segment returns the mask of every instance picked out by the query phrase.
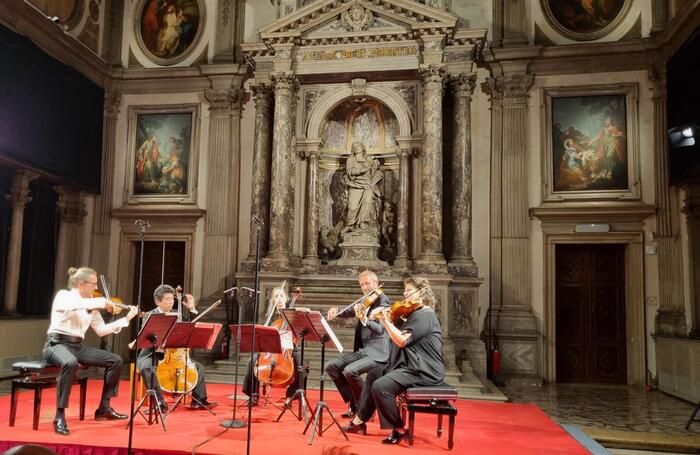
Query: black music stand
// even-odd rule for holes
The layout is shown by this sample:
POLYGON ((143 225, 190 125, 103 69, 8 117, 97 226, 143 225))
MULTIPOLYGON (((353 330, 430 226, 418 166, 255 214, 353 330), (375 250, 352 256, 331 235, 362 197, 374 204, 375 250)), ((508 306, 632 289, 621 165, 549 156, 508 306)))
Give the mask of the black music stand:
MULTIPOLYGON (((176 322, 168 335, 164 345, 164 349, 173 348, 187 348, 186 354, 184 375, 185 381, 185 390, 181 392, 175 390, 174 393, 179 394, 170 413, 174 411, 185 397, 189 396, 191 400, 195 401, 213 415, 216 415, 209 407, 193 396, 192 390, 187 391, 187 372, 189 361, 189 349, 197 348, 210 350, 213 346, 214 342, 222 327, 221 324, 215 323, 185 322, 176 322)), ((175 382, 177 387, 178 381, 175 382)))
POLYGON ((156 349, 161 348, 177 320, 177 315, 157 314, 151 314, 139 333, 136 343, 136 349, 152 349, 151 378, 148 390, 135 410, 132 415, 131 423, 134 417, 138 412, 146 421, 150 425, 158 422, 159 417, 164 431, 166 431, 165 420, 160 409, 160 404, 155 390, 156 370, 156 349), (148 399, 148 417, 140 409, 145 403, 148 399))
POLYGON ((306 336, 309 341, 317 341, 321 343, 321 360, 322 370, 320 378, 320 389, 319 400, 317 403, 313 421, 309 421, 304 429, 303 434, 305 434, 313 422, 313 428, 309 440, 309 445, 313 444, 313 440, 317 431, 320 437, 329 428, 334 424, 336 425, 348 442, 349 440, 348 436, 341 426, 324 400, 324 389, 325 373, 323 369, 325 364, 325 352, 326 344, 334 347, 342 354, 343 348, 340 342, 320 312, 316 311, 305 313, 297 313, 308 319, 307 327, 309 330, 306 336), (324 409, 328 412, 333 422, 325 428, 323 426, 323 413, 324 409))
POLYGON ((305 424, 308 424, 307 410, 310 406, 306 394, 306 386, 308 371, 308 366, 304 365, 305 339, 312 327, 307 317, 297 315, 302 314, 306 315, 309 312, 304 312, 293 309, 282 309, 281 312, 286 321, 288 326, 292 331, 300 340, 301 351, 300 352, 300 362, 297 366, 298 384, 297 389, 289 401, 283 408, 276 421, 279 422, 287 410, 290 410, 295 417, 299 420, 303 419, 305 424), (295 399, 299 399, 298 408, 298 412, 294 411, 291 404, 295 399))
POLYGON ((275 327, 270 327, 262 325, 245 324, 229 325, 232 335, 232 339, 240 339, 239 350, 239 352, 247 352, 251 353, 251 360, 248 373, 248 376, 251 383, 249 388, 251 392, 248 402, 248 407, 252 409, 252 398, 257 392, 253 391, 252 383, 255 379, 253 370, 254 364, 253 360, 256 354, 263 352, 276 353, 281 353, 282 351, 280 334, 275 327), (252 345, 252 339, 253 330, 255 333, 255 345, 252 345), (238 336, 240 328, 240 338, 238 336))

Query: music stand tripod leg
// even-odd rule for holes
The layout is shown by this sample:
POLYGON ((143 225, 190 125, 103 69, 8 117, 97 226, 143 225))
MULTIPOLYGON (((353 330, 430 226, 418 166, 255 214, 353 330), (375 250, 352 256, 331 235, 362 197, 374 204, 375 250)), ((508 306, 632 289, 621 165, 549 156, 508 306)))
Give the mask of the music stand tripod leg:
POLYGON ((160 416, 160 422, 163 428, 163 431, 167 431, 165 421, 165 417, 162 413, 160 407, 160 402, 155 391, 156 369, 156 340, 154 336, 152 340, 151 375, 149 383, 149 388, 134 412, 140 414, 150 426, 154 423, 158 423, 158 419, 160 416), (147 418, 141 410, 141 408, 148 399, 148 416, 147 418))

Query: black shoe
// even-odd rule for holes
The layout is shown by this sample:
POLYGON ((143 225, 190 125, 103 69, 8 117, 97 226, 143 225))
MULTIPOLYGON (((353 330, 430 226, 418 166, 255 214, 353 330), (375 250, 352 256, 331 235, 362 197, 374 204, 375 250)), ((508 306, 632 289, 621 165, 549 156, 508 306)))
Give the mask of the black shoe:
POLYGON ((201 400, 197 401, 193 400, 190 406, 191 409, 210 409, 215 407, 219 404, 216 402, 210 402, 206 400, 201 400))
POLYGON ((70 433, 66 421, 63 419, 57 419, 53 422, 55 434, 56 433, 61 435, 68 436, 70 433))
POLYGON ((120 420, 127 419, 129 416, 117 413, 114 409, 110 407, 111 408, 105 409, 99 409, 95 411, 95 420, 101 421, 102 420, 120 420))
POLYGON ((345 413, 341 414, 341 417, 346 418, 350 418, 354 417, 357 411, 353 406, 351 406, 347 409, 349 410, 345 413))
POLYGON ((355 424, 351 422, 349 424, 341 428, 347 433, 353 433, 357 434, 366 435, 367 431, 367 428, 365 423, 355 424))
POLYGON ((406 437, 406 432, 402 433, 395 429, 391 432, 390 436, 383 440, 382 441, 383 444, 389 444, 393 445, 397 444, 403 439, 406 437))

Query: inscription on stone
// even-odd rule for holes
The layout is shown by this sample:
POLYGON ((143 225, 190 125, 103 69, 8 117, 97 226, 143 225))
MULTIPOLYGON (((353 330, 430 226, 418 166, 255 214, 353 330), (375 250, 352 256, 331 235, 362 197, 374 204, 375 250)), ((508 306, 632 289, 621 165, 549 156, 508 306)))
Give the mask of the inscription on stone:
POLYGON ((417 54, 417 49, 414 47, 389 47, 387 48, 371 48, 365 49, 343 50, 315 51, 303 52, 302 61, 326 61, 333 60, 358 59, 412 56, 417 54))

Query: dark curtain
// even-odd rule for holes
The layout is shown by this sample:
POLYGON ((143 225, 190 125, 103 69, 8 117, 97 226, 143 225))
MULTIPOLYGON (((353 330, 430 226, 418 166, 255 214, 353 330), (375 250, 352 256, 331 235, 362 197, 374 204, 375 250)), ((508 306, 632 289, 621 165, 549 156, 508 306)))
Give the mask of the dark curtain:
POLYGON ((30 192, 33 200, 26 206, 24 215, 20 277, 18 296, 18 312, 27 315, 47 315, 50 311, 53 295, 54 275, 57 241, 57 205, 58 196, 47 183, 38 180, 30 183, 30 192))

